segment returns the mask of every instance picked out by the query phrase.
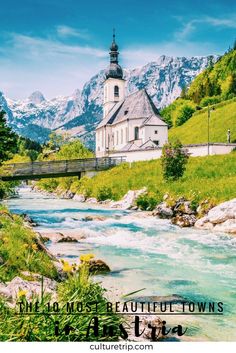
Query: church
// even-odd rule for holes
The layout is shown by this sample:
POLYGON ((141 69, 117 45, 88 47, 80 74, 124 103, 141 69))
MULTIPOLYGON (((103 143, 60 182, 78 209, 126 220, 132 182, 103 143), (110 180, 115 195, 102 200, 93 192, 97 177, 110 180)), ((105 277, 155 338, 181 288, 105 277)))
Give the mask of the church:
POLYGON ((139 90, 127 96, 125 94, 125 82, 122 69, 118 62, 119 51, 113 33, 113 40, 110 49, 110 64, 105 73, 103 109, 103 118, 96 130, 96 157, 108 156, 118 152, 124 155, 132 151, 150 151, 162 147, 168 140, 168 126, 162 119, 155 105, 145 89, 139 90))

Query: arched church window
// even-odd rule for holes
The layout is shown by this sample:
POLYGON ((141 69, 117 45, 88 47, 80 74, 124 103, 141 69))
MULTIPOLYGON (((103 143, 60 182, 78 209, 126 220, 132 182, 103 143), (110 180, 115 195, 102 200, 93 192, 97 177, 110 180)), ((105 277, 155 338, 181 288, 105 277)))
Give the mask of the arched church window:
POLYGON ((135 127, 134 130, 134 139, 137 140, 139 139, 139 127, 135 127))
POLYGON ((116 84, 116 86, 114 86, 114 95, 115 97, 119 97, 119 88, 116 84))

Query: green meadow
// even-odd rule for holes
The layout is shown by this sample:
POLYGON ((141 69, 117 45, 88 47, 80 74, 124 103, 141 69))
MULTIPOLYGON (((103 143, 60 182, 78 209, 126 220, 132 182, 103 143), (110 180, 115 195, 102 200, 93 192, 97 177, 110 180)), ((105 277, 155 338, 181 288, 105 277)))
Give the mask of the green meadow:
MULTIPOLYGON (((231 142, 236 141, 236 100, 232 99, 231 101, 227 101, 214 105, 214 110, 211 111, 210 118, 210 142, 216 142, 227 143, 227 130, 230 129, 231 131, 231 142)), ((186 122, 182 125, 177 127, 171 128, 169 131, 169 139, 172 140, 177 138, 180 139, 183 144, 189 144, 206 143, 208 138, 208 116, 207 107, 201 111, 196 113, 186 122)))
POLYGON ((78 194, 83 194, 87 197, 95 197, 101 200, 106 199, 120 200, 126 194, 128 190, 135 190, 147 187, 149 192, 153 193, 158 200, 162 198, 166 193, 175 198, 183 196, 190 200, 195 200, 197 203, 207 199, 210 199, 217 203, 236 197, 236 151, 226 155, 219 155, 203 157, 193 157, 189 159, 185 173, 183 177, 177 181, 167 182, 163 179, 162 175, 161 160, 155 160, 130 163, 125 163, 107 171, 100 172, 92 178, 84 177, 80 180, 73 178, 55 179, 41 180, 38 184, 38 186, 48 191, 53 191, 58 190, 60 192, 68 190, 78 194))

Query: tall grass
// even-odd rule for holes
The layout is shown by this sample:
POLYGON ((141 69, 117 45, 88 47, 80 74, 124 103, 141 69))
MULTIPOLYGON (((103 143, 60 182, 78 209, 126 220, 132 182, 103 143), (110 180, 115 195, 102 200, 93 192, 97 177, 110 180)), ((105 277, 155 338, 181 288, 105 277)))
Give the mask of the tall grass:
POLYGON ((2 259, 0 267, 0 281, 8 281, 18 275, 21 275, 21 271, 28 271, 41 274, 51 278, 57 278, 57 272, 55 267, 47 254, 38 248, 36 237, 35 233, 31 229, 24 226, 22 218, 20 216, 12 215, 3 207, 0 206, 0 255, 2 259))
MULTIPOLYGON (((54 341, 113 341, 118 340, 119 334, 119 326, 121 322, 121 318, 115 313, 107 313, 106 306, 107 301, 104 296, 104 289, 97 283, 92 282, 84 265, 78 273, 69 276, 68 280, 58 285, 58 297, 57 301, 59 310, 55 310, 48 311, 48 302, 56 302, 48 295, 33 297, 32 304, 39 303, 38 309, 38 313, 26 314, 19 313, 19 308, 18 304, 14 309, 8 307, 3 299, 0 300, 0 341, 54 341), (76 310, 70 312, 67 307, 67 303, 75 303, 74 309, 78 302, 82 303, 84 308, 88 305, 92 308, 92 312, 87 312, 84 310, 82 314, 76 310), (99 326, 97 335, 93 328, 89 329, 89 324, 94 325, 94 317, 98 317, 99 326), (110 336, 108 327, 113 327, 113 335, 110 336), (97 312, 95 309, 95 303, 98 303, 97 312)), ((21 297, 22 306, 26 303, 26 299, 21 297)))
POLYGON ((89 193, 89 196, 97 197, 102 187, 109 188, 112 194, 112 198, 115 200, 122 198, 129 189, 140 189, 146 186, 150 192, 155 192, 162 196, 167 193, 175 197, 184 196, 189 199, 196 198, 200 201, 209 198, 213 198, 218 202, 230 199, 236 196, 236 151, 230 154, 226 155, 219 155, 203 157, 198 157, 190 158, 184 176, 177 181, 169 182, 163 180, 160 160, 155 160, 140 162, 135 162, 131 164, 126 163, 116 167, 108 171, 101 172, 91 179, 85 178, 73 182, 70 189, 74 192, 81 193, 89 193))
MULTIPOLYGON (((231 141, 236 141, 236 101, 231 101, 227 104, 227 100, 223 106, 223 103, 216 106, 216 110, 211 112, 210 121, 210 142, 218 142, 227 143, 227 130, 230 129, 231 131, 231 141)), ((208 133, 208 116, 207 109, 203 109, 205 110, 193 115, 188 121, 181 126, 169 129, 169 140, 176 139, 176 138, 180 139, 183 144, 202 143, 206 143, 208 139, 207 135, 208 133)))
MULTIPOLYGON (((0 294, 0 341, 65 341, 118 340, 119 330, 119 325, 122 319, 114 313, 107 313, 106 307, 105 290, 101 287, 99 283, 95 283, 89 276, 88 264, 77 265, 75 271, 71 272, 67 272, 68 278, 66 281, 57 283, 57 292, 52 295, 44 293, 44 288, 42 288, 40 296, 33 295, 30 301, 34 305, 37 301, 39 314, 34 308, 31 314, 27 314, 19 313, 19 305, 14 306, 10 305, 0 294), (80 313, 76 310, 68 315, 67 302, 74 302, 76 307, 77 302, 81 302, 83 306, 90 305, 93 311, 80 313), (88 331, 89 323, 94 317, 98 317, 99 323, 98 336, 93 329, 88 331), (51 307, 54 301, 58 301, 59 310, 48 310, 47 302, 51 307), (108 326, 112 326, 114 333, 110 336, 108 326), (98 303, 97 311, 95 311, 94 303, 98 303), (68 332, 69 327, 72 329, 68 332)), ((11 280, 16 276, 33 281, 36 279, 31 274, 36 273, 57 280, 58 278, 58 273, 52 261, 46 252, 38 248, 35 233, 29 228, 25 226, 21 217, 9 213, 6 208, 0 207, 0 257, 1 261, 0 272, 0 282, 7 282, 11 280), (27 270, 28 274, 24 274, 27 270)), ((19 291, 18 296, 18 303, 21 302, 25 305, 27 292, 19 291)))

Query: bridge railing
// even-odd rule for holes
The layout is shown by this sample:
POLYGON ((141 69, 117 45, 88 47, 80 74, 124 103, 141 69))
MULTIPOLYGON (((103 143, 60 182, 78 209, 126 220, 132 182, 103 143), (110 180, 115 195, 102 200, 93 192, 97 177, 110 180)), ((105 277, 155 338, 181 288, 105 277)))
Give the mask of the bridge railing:
POLYGON ((12 176, 43 175, 48 174, 46 175, 60 174, 73 173, 87 171, 94 171, 105 170, 115 166, 125 161, 124 157, 103 157, 101 158, 75 159, 69 160, 40 161, 9 164, 2 165, 0 171, 0 178, 6 176, 12 176))

